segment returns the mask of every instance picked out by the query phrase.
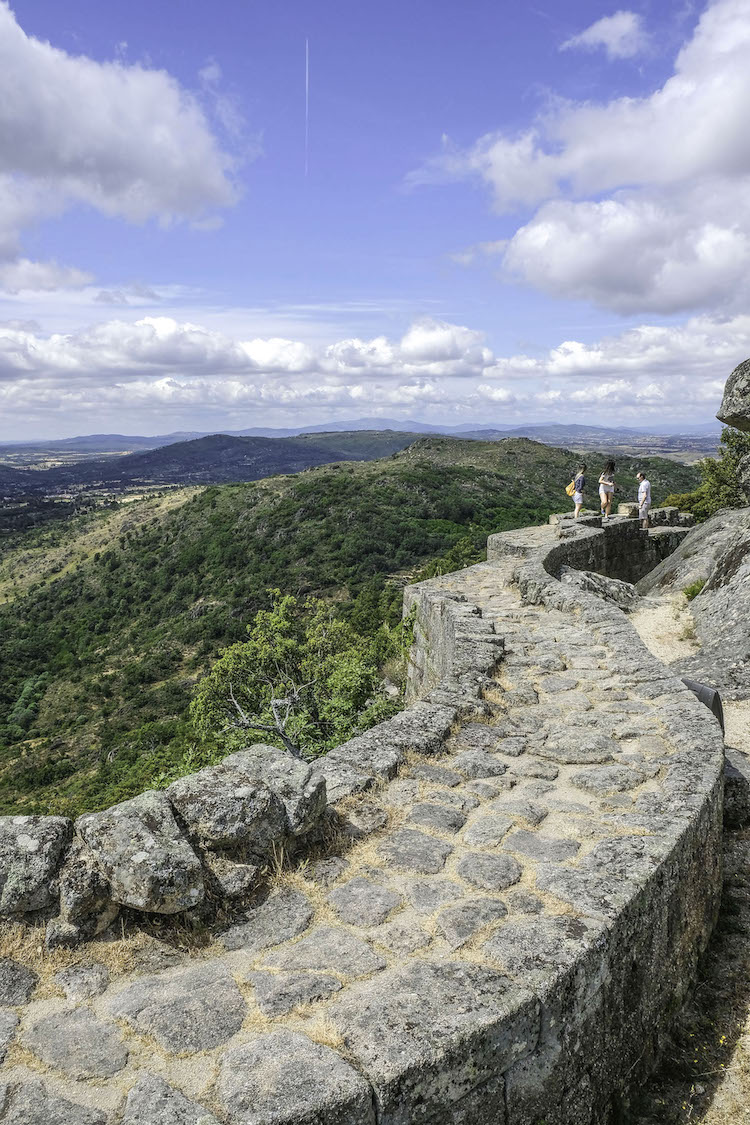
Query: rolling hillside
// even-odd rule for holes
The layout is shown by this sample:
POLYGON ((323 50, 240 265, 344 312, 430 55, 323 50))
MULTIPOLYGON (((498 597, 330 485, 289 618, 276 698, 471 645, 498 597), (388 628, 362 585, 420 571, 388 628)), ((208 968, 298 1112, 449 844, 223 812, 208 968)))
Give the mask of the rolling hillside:
MULTIPOLYGON (((293 477, 270 477, 259 482, 206 488, 178 506, 166 502, 126 526, 113 511, 109 542, 96 547, 69 537, 66 548, 72 554, 58 578, 27 581, 22 543, 4 560, 4 575, 16 574, 17 586, 4 584, 9 600, 0 610, 0 811, 74 811, 103 806, 152 784, 190 748, 185 716, 192 686, 223 646, 242 638, 255 612, 269 603, 269 589, 324 596, 363 634, 399 616, 403 582, 423 569, 454 568, 479 558, 488 532, 536 523, 567 505, 563 490, 574 466, 573 454, 523 439, 485 443, 430 436, 384 460, 327 465, 293 477)), ((656 503, 668 493, 695 487, 697 472, 684 466, 657 459, 619 464, 618 480, 627 481, 630 498, 635 470, 644 463, 651 479, 656 503)))

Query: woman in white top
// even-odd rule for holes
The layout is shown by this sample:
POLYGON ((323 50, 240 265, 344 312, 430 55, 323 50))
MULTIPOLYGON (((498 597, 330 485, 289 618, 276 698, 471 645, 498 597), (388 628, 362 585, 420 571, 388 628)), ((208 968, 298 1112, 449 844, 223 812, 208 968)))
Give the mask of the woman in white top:
POLYGON ((611 513, 611 506, 614 490, 615 461, 609 460, 606 464, 599 478, 599 489, 602 517, 609 518, 611 513))

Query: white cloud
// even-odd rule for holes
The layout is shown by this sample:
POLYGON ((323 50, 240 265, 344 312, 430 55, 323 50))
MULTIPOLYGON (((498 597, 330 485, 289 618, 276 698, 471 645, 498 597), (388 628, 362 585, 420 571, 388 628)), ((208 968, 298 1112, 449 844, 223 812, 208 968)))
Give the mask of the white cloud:
MULTIPOLYGON (((81 202, 107 215, 138 223, 155 218, 163 224, 181 220, 205 223, 215 209, 234 203, 237 191, 232 181, 233 160, 218 144, 200 103, 168 73, 118 61, 98 62, 84 56, 75 56, 24 33, 6 0, 0 0, 0 260, 11 261, 19 255, 22 232, 40 219, 52 217, 81 202)), ((79 271, 23 260, 15 263, 19 273, 36 274, 38 289, 81 284, 79 271)))
POLYGON ((571 37, 559 46, 561 51, 575 48, 592 50, 603 48, 610 59, 630 58, 646 49, 649 41, 640 15, 629 10, 619 10, 611 16, 601 18, 583 31, 571 37))
POLYGON ((7 427, 2 437, 18 436, 16 419, 36 428, 36 436, 59 428, 61 416, 69 419, 68 432, 81 432, 82 415, 89 429, 130 427, 141 432, 179 428, 238 428, 260 419, 265 424, 304 423, 378 412, 406 418, 414 415, 461 421, 513 421, 552 416, 568 421, 596 415, 604 421, 641 426, 678 417, 708 421, 718 406, 726 376, 750 351, 750 314, 726 318, 702 315, 679 325, 644 325, 595 342, 568 340, 542 354, 495 355, 473 329, 436 320, 418 320, 401 338, 345 339, 317 345, 279 337, 235 338, 198 324, 153 315, 131 322, 114 319, 75 333, 44 335, 35 324, 0 324, 0 415, 7 427))
POLYGON ((750 100, 750 7, 746 0, 716 0, 705 9, 689 42, 679 51, 671 78, 647 97, 621 97, 602 104, 559 101, 519 136, 489 133, 464 152, 446 146, 440 156, 411 178, 418 183, 443 178, 478 177, 491 188, 496 208, 505 212, 520 207, 540 207, 508 241, 503 257, 509 274, 556 296, 580 297, 619 311, 673 312, 680 310, 745 307, 750 294, 750 138, 745 109, 750 100))
POLYGON ((0 262, 0 288, 12 294, 17 294, 25 291, 38 292, 54 291, 59 289, 82 288, 92 282, 92 275, 70 267, 59 266, 56 262, 33 262, 23 257, 14 261, 0 262))

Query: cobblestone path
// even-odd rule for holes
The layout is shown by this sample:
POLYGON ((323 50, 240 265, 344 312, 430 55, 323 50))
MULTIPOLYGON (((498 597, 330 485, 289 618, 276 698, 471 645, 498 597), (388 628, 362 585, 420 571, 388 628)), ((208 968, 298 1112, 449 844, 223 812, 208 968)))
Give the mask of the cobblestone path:
POLYGON ((581 941, 600 930, 630 892, 627 882, 649 869, 649 815, 658 805, 658 779, 675 749, 665 740, 653 683, 639 682, 638 669, 620 667, 602 636, 594 636, 558 611, 526 606, 509 582, 511 563, 486 563, 440 582, 480 606, 505 640, 505 655, 483 707, 454 732, 444 754, 410 758, 397 777, 360 799, 369 833, 344 850, 281 875, 267 898, 195 958, 152 948, 139 970, 122 976, 105 968, 106 941, 76 951, 67 970, 40 980, 16 958, 0 962, 0 1044, 6 1044, 0 1098, 1 1125, 203 1125, 299 1121, 318 1107, 321 1121, 370 1122, 369 1076, 387 1074, 393 1055, 418 1057, 422 1026, 436 1034, 472 1028, 512 998, 542 989, 549 973, 577 955, 581 941), (497 969, 497 985, 489 992, 479 965, 497 969))

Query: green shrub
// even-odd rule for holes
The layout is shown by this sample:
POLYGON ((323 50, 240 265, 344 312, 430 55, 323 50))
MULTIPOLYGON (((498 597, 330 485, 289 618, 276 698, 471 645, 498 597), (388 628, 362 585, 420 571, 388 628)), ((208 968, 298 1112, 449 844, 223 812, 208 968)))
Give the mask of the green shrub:
POLYGON ((699 523, 704 521, 721 509, 743 507, 746 502, 740 487, 738 469, 740 461, 750 454, 750 434, 726 427, 722 432, 720 440, 719 459, 706 458, 697 465, 703 478, 701 484, 693 492, 669 495, 664 503, 691 512, 699 523))
POLYGON ((683 591, 688 601, 692 601, 702 590, 706 583, 706 579, 699 579, 684 588, 683 591))

